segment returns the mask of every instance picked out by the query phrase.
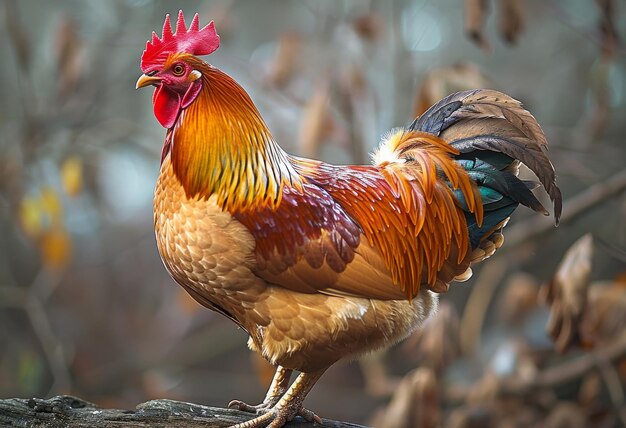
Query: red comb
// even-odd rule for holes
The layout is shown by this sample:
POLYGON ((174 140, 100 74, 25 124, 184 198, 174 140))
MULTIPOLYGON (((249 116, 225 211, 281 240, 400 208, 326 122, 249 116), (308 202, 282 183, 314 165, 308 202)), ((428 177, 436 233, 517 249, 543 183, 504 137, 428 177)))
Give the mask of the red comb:
POLYGON ((182 10, 180 10, 178 16, 176 27, 176 32, 172 33, 169 14, 166 15, 161 38, 153 31, 152 36, 152 40, 147 42, 141 60, 141 70, 147 73, 154 66, 162 65, 170 54, 183 52, 195 55, 207 55, 215 51, 219 47, 220 39, 215 30, 213 21, 201 29, 199 29, 199 17, 196 12, 188 29, 187 28, 182 10))

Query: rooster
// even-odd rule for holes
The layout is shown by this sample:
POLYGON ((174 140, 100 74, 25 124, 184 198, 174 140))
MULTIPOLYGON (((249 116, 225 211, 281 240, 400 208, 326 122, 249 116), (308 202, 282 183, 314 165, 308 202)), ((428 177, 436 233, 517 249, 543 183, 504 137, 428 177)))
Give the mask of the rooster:
POLYGON ((173 32, 168 14, 160 37, 154 31, 141 57, 142 74, 135 87, 154 86, 153 106, 156 119, 166 130, 160 172, 154 196, 154 220, 158 250, 169 273, 197 302, 231 319, 249 334, 248 346, 278 368, 263 403, 253 406, 234 399, 228 406, 255 413, 255 418, 237 427, 280 427, 297 416, 320 422, 319 417, 303 407, 303 400, 324 372, 333 364, 396 343, 414 331, 437 309, 437 293, 445 292, 452 281, 467 280, 473 265, 491 256, 503 243, 502 229, 519 203, 549 215, 531 191, 537 185, 516 178, 520 162, 530 167, 553 201, 557 223, 561 210, 561 196, 547 152, 547 141, 535 118, 517 101, 492 89, 459 92, 439 101, 407 127, 395 129, 386 134, 368 166, 338 166, 290 155, 279 147, 247 92, 228 75, 198 58, 216 51, 220 44, 213 22, 200 29, 197 13, 188 28, 181 10, 173 32), (300 373, 290 385, 293 370, 300 373))

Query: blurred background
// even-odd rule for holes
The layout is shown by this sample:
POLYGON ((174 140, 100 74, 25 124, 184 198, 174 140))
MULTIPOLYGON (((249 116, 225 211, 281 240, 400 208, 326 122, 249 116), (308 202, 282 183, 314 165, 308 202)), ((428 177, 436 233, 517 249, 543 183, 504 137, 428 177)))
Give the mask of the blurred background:
POLYGON ((183 1, 175 3, 154 0, 74 1, 3 0, 0 9, 0 398, 72 394, 104 406, 130 408, 152 398, 171 398, 222 407, 234 398, 253 403, 262 400, 272 369, 246 349, 246 335, 231 322, 193 302, 168 276, 156 251, 151 206, 164 132, 153 117, 149 92, 135 92, 141 54, 152 29, 160 32, 165 13, 199 11, 202 24, 213 18, 223 45, 207 60, 236 78, 250 93, 278 141, 289 152, 339 163, 363 163, 386 130, 401 125, 450 92, 477 87, 497 88, 521 100, 544 127, 566 204, 561 227, 520 208, 507 228, 505 248, 477 269, 469 282, 451 286, 438 314, 423 330, 390 350, 331 368, 307 399, 307 406, 324 417, 383 427, 490 426, 626 426, 624 387, 626 383, 626 168, 626 3, 616 0, 465 0, 427 0, 183 1))

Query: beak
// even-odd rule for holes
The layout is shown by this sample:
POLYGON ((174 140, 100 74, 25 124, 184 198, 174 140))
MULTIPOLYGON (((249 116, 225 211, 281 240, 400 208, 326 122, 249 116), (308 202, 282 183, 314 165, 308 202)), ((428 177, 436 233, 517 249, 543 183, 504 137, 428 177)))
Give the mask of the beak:
POLYGON ((139 77, 139 78, 136 83, 136 89, 151 85, 156 85, 160 84, 161 80, 161 78, 153 76, 149 76, 145 74, 144 74, 139 77))

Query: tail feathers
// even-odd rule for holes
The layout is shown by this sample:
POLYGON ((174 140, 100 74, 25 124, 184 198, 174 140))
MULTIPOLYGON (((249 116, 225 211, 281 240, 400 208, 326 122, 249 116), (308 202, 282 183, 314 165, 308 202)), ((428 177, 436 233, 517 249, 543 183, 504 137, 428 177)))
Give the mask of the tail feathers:
MULTIPOLYGON (((505 169, 499 169, 479 158, 471 160, 463 159, 456 161, 462 165, 468 174, 479 187, 482 198, 483 205, 488 205, 496 203, 506 199, 520 203, 548 216, 548 212, 530 190, 528 185, 513 174, 505 169)), ((491 207, 492 209, 499 208, 499 204, 491 207)))
POLYGON ((474 166, 467 164, 463 166, 471 173, 486 180, 484 185, 513 200, 515 204, 521 203, 539 212, 547 214, 545 210, 524 184, 514 176, 516 172, 516 161, 522 162, 534 172, 554 203, 554 213, 557 224, 561 214, 562 206, 561 192, 556 184, 555 171, 547 155, 547 141, 541 128, 532 115, 522 107, 520 102, 495 90, 480 89, 452 94, 434 105, 410 125, 409 129, 431 133, 442 138, 461 153, 457 161, 476 161, 474 166), (495 176, 502 175, 496 180, 492 171, 498 171, 495 176), (491 168, 483 168, 483 163, 491 168))
POLYGON ((480 247, 482 242, 491 235, 494 231, 498 229, 498 225, 504 221, 507 221, 510 216, 517 207, 518 203, 511 203, 509 204, 497 209, 485 212, 483 223, 479 226, 474 216, 467 214, 466 217, 467 224, 472 250, 480 247))

